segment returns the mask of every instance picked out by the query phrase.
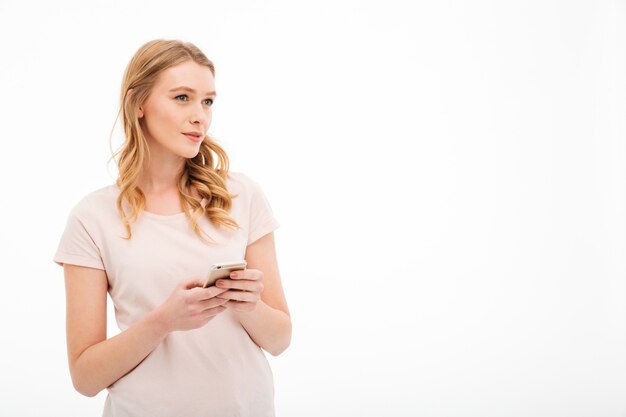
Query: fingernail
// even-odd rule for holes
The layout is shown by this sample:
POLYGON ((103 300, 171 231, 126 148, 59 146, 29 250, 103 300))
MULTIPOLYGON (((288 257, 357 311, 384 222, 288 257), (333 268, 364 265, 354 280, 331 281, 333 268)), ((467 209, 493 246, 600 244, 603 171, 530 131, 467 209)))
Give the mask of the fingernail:
POLYGON ((222 287, 224 284, 224 282, 220 280, 219 279, 216 283, 217 288, 218 287, 222 287))
POLYGON ((233 278, 237 278, 239 276, 238 273, 234 272, 229 275, 233 278))

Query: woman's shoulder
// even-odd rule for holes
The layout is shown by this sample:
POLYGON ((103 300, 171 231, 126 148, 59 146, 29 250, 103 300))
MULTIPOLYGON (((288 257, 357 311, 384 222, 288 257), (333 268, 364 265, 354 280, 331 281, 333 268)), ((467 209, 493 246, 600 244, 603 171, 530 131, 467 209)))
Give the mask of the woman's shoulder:
POLYGON ((230 192, 237 193, 242 192, 249 193, 253 193, 259 188, 259 184, 253 179, 248 175, 242 172, 234 171, 229 171, 227 177, 227 186, 230 192))
POLYGON ((115 208, 118 195, 119 195, 119 190, 115 184, 112 184, 93 190, 79 199, 72 209, 72 213, 79 215, 88 215, 100 212, 112 207, 115 208))

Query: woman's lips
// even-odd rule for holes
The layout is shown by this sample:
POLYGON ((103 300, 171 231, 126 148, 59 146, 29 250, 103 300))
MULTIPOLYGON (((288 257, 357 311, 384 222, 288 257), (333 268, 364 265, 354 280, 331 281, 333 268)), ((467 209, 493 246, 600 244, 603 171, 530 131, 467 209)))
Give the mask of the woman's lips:
POLYGON ((184 135, 192 141, 196 143, 200 142, 203 140, 203 136, 201 134, 197 133, 183 133, 184 135))

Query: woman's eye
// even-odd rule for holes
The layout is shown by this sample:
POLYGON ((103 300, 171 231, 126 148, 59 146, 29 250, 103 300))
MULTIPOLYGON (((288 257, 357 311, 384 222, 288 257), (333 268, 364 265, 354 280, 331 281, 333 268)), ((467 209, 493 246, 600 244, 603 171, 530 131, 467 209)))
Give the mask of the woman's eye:
POLYGON ((181 95, 177 96, 174 98, 177 100, 183 101, 186 101, 188 97, 186 94, 181 95))
POLYGON ((204 100, 203 99, 203 103, 207 105, 212 105, 213 103, 213 99, 208 98, 204 100))

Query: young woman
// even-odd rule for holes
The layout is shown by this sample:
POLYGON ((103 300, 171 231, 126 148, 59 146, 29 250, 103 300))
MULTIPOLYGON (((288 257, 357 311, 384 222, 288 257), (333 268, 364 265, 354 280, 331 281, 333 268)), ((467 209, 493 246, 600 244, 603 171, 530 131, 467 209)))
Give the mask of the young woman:
POLYGON ((104 416, 274 416, 272 374, 262 349, 276 356, 290 345, 291 322, 277 266, 273 234, 278 225, 260 186, 243 173, 229 172, 227 154, 208 135, 215 93, 213 64, 196 46, 178 41, 156 40, 143 45, 129 62, 122 85, 120 110, 125 134, 125 143, 116 156, 120 174, 115 184, 90 193, 72 209, 54 261, 64 267, 67 305, 67 343, 70 372, 75 389, 90 397, 108 388, 104 416), (214 263, 246 259, 248 268, 203 289, 210 266, 214 263), (106 338, 106 292, 111 296, 121 334, 106 338))

